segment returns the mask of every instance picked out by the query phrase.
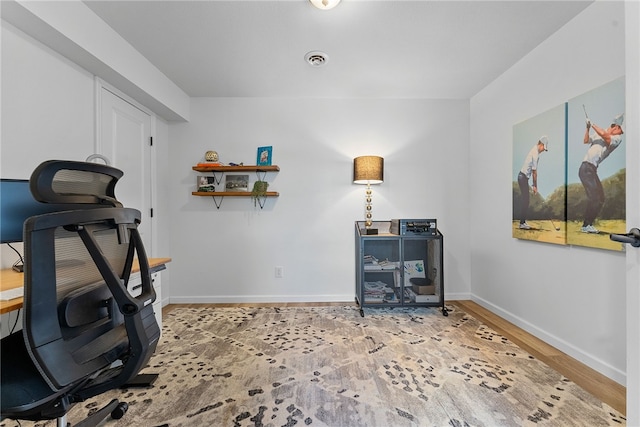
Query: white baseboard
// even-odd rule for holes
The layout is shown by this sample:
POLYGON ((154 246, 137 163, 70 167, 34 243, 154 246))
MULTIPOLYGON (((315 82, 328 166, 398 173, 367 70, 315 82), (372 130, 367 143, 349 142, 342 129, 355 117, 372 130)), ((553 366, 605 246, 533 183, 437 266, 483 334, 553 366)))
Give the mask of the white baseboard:
POLYGON ((510 322, 529 333, 586 365, 622 385, 626 385, 626 373, 585 352, 571 344, 545 331, 517 316, 477 296, 472 294, 470 299, 495 314, 510 322))
POLYGON ((447 293, 445 292, 445 303, 447 302, 446 301, 465 300, 471 300, 471 294, 469 293, 447 293))
MULTIPOLYGON (((162 305, 165 306, 169 304, 183 304, 230 303, 281 303, 298 302, 302 303, 323 302, 338 302, 348 304, 355 303, 355 295, 281 295, 277 296, 267 295, 236 295, 232 296, 187 296, 169 297, 163 300, 162 305)), ((470 300, 472 296, 468 293, 453 293, 451 294, 445 294, 445 302, 451 300, 470 300)))
POLYGON ((355 303, 355 295, 298 295, 294 296, 290 295, 234 295, 232 296, 198 296, 170 297, 168 303, 173 304, 187 304, 226 303, 281 303, 298 302, 302 303, 315 302, 338 302, 348 304, 355 303))

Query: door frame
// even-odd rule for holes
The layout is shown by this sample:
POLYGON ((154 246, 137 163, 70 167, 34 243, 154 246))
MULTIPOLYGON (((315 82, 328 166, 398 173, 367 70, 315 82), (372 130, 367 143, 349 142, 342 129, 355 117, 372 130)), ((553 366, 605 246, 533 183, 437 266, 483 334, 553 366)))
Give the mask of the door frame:
MULTIPOLYGON (((627 188, 626 192, 627 208, 627 224, 629 228, 640 227, 640 143, 640 122, 640 59, 637 53, 640 48, 640 4, 635 1, 625 1, 625 74, 626 82, 625 129, 627 157, 627 188)), ((626 245, 626 293, 627 297, 626 308, 626 343, 627 367, 626 371, 627 403, 627 425, 640 425, 640 409, 637 404, 640 400, 640 248, 635 248, 630 245, 626 245)))
MULTIPOLYGON (((95 96, 94 111, 95 128, 94 139, 94 153, 104 155, 102 139, 102 96, 103 90, 109 91, 114 95, 141 111, 150 116, 150 136, 155 141, 157 117, 152 111, 135 101, 135 100, 97 76, 94 79, 95 96)), ((151 204, 150 209, 155 205, 157 191, 156 178, 157 174, 156 169, 156 151, 153 144, 150 148, 149 183, 151 204)), ((157 221, 152 220, 150 228, 151 236, 151 248, 147 248, 147 256, 153 256, 157 251, 157 221)), ((151 219, 155 217, 155 209, 154 215, 151 219)))

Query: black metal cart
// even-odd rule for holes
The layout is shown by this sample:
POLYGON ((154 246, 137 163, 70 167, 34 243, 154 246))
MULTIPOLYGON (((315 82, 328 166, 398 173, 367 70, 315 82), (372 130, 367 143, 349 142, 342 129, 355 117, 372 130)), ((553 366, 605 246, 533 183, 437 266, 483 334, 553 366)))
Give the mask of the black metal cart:
POLYGON ((440 306, 444 316, 448 316, 444 298, 443 261, 443 234, 436 228, 422 228, 415 232, 405 232, 405 228, 392 227, 392 223, 399 220, 377 221, 372 226, 378 229, 378 234, 368 234, 363 221, 355 221, 356 292, 355 299, 364 318, 364 307, 427 307, 440 306), (389 232, 393 229, 394 233, 389 232))

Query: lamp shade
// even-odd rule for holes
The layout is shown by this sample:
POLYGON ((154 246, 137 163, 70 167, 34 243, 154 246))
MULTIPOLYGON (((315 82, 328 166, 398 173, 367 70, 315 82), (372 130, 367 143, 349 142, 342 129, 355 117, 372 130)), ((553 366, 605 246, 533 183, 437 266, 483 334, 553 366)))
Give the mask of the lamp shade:
POLYGON ((361 156, 354 159, 353 182, 357 184, 379 184, 383 182, 384 170, 384 158, 377 156, 361 156))

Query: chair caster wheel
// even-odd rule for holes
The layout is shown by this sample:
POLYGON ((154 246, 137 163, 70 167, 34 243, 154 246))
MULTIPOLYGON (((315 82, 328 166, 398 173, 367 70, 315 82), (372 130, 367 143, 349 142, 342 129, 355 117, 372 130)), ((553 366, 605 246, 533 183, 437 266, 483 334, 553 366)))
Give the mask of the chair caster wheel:
POLYGON ((443 316, 448 317, 449 314, 447 309, 445 307, 442 311, 443 316))
POLYGON ((126 402, 122 402, 118 404, 118 405, 111 413, 111 418, 116 420, 121 418, 124 416, 128 409, 128 405, 126 402))

